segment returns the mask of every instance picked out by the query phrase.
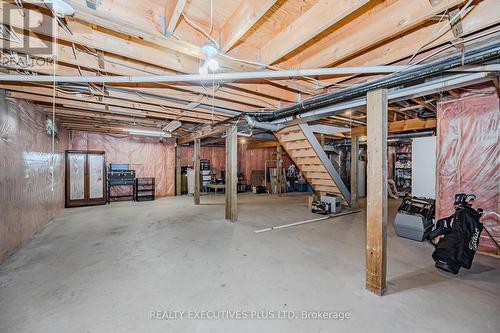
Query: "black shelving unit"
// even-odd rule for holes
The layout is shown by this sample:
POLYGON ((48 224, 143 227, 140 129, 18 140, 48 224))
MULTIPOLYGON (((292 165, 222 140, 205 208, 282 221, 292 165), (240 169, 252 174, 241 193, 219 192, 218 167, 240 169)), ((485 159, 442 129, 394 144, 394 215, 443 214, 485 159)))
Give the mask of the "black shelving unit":
POLYGON ((135 183, 135 200, 138 201, 150 201, 155 200, 155 178, 136 178, 135 183))
POLYGON ((411 194, 412 168, 412 160, 411 153, 396 153, 394 157, 394 178, 399 196, 403 196, 406 194, 411 194))
POLYGON ((200 162, 200 183, 203 191, 206 192, 207 190, 207 186, 211 181, 211 165, 210 160, 206 159, 201 159, 200 162))

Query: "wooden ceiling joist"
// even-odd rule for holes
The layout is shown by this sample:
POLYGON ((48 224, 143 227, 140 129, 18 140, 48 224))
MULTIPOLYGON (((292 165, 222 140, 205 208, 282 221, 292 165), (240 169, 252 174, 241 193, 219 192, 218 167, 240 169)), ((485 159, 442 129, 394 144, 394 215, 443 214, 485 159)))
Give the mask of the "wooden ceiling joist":
MULTIPOLYGON (((0 23, 10 25, 20 37, 24 35, 32 48, 27 51, 30 58, 48 60, 52 55, 36 54, 34 49, 48 42, 59 56, 56 68, 51 62, 40 62, 26 69, 37 74, 68 76, 133 76, 189 74, 197 73, 200 63, 206 59, 201 47, 207 39, 216 39, 221 51, 216 57, 222 71, 240 72, 279 68, 319 68, 332 66, 353 67, 396 64, 407 64, 410 58, 418 62, 430 55, 440 57, 445 53, 434 53, 450 43, 498 29, 500 21, 498 0, 475 0, 460 17, 463 32, 458 36, 451 30, 448 11, 462 8, 468 0, 376 0, 223 0, 212 2, 204 0, 145 0, 141 1, 115 0, 101 0, 95 8, 87 7, 87 0, 71 0, 76 15, 65 19, 71 33, 60 27, 57 31, 58 43, 51 44, 53 33, 50 14, 39 1, 26 0, 24 8, 17 7, 13 1, 0 0, 0 12, 9 11, 9 15, 0 15, 0 23), (30 28, 27 32, 25 19, 29 19, 30 28)), ((56 94, 56 115, 66 127, 123 134, 122 127, 129 125, 156 128, 167 120, 180 119, 186 127, 229 119, 233 115, 222 112, 222 108, 244 112, 277 109, 337 87, 373 79, 378 75, 337 75, 332 77, 248 80, 214 84, 215 88, 209 83, 132 83, 108 84, 103 92, 92 90, 90 95, 83 89, 81 94, 58 88, 56 94), (215 106, 212 110, 199 104, 215 106)), ((432 128, 436 120, 416 118, 415 109, 424 107, 432 112, 436 111, 435 103, 429 103, 434 97, 417 98, 402 106, 394 103, 389 107, 390 131, 409 131, 432 128)), ((8 96, 32 100, 45 108, 52 105, 52 89, 49 85, 0 83, 0 89, 7 89, 8 96)), ((365 113, 356 117, 348 115, 322 118, 318 123, 352 128, 353 133, 364 133, 365 113)), ((207 128, 199 132, 183 135, 184 142, 200 135, 218 136, 217 128, 207 128)), ((20 45, 1 42, 3 56, 20 45)), ((5 65, 12 73, 25 71, 20 65, 5 65)), ((179 136, 187 129, 179 129, 179 136)))
POLYGON ((171 1, 167 1, 165 12, 165 35, 171 35, 174 31, 177 24, 187 2, 187 0, 175 0, 171 1))
POLYGON ((228 127, 229 126, 219 126, 215 128, 209 127, 203 128, 198 131, 195 132, 179 138, 178 141, 179 144, 187 144, 194 141, 196 139, 200 139, 207 138, 213 136, 220 136, 225 132, 228 127))
MULTIPOLYGON (((434 118, 425 119, 415 118, 416 119, 411 119, 392 122, 388 122, 388 133, 396 133, 410 131, 415 130, 436 129, 436 119, 434 118)), ((367 135, 367 126, 362 126, 364 127, 359 127, 352 129, 350 133, 353 137, 355 135, 358 136, 363 136, 367 135)))
MULTIPOLYGON (((200 112, 184 110, 178 110, 177 105, 164 101, 163 105, 148 104, 147 100, 143 101, 135 100, 131 101, 126 99, 130 95, 114 91, 108 91, 108 95, 95 95, 93 96, 81 94, 76 94, 57 90, 55 93, 56 101, 59 99, 81 101, 87 103, 92 103, 105 105, 109 105, 144 111, 148 111, 200 119, 213 120, 224 120, 230 116, 214 112, 213 114, 208 110, 204 110, 208 112, 200 112)), ((48 97, 52 97, 54 93, 51 87, 42 87, 19 85, 6 85, 0 84, 0 89, 28 94, 34 94, 48 97)))
POLYGON ((348 16, 366 4, 369 0, 321 0, 280 33, 269 41, 260 49, 261 61, 267 64, 273 64, 278 60, 330 27, 348 16))
MULTIPOLYGON (((168 38, 154 30, 149 30, 135 24, 136 17, 132 15, 129 21, 124 21, 109 12, 92 11, 82 4, 75 4, 75 18, 81 21, 81 23, 86 22, 103 28, 112 31, 138 38, 143 41, 153 44, 158 47, 167 49, 175 52, 181 55, 185 55, 189 57, 193 57, 202 61, 205 57, 200 47, 204 41, 198 41, 199 45, 195 45, 191 43, 173 38, 168 38)), ((254 71, 259 69, 258 65, 241 62, 236 62, 223 57, 218 57, 221 66, 233 70, 254 71)), ((315 92, 313 88, 304 84, 289 80, 271 80, 275 85, 288 89, 300 91, 304 93, 310 93, 315 92)), ((270 96, 287 101, 294 101, 287 96, 287 91, 283 89, 272 89, 272 85, 266 94, 270 96)), ((266 85, 261 85, 261 92, 265 90, 266 85)), ((103 0, 103 2, 111 2, 108 0, 103 0)))
POLYGON ((359 17, 358 21, 341 27, 334 32, 313 45, 297 56, 290 59, 282 64, 285 68, 299 65, 303 68, 316 68, 327 67, 353 56, 373 46, 405 33, 438 14, 463 3, 465 0, 443 0, 434 6, 427 0, 397 0, 388 6, 383 3, 379 5, 382 9, 373 8, 373 15, 359 17))
POLYGON ((222 51, 226 52, 236 45, 243 35, 249 31, 254 25, 278 0, 245 0, 242 4, 232 16, 225 24, 220 32, 222 43, 222 51))
MULTIPOLYGON (((105 104, 96 103, 73 99, 65 98, 57 98, 56 103, 58 106, 86 110, 100 110, 104 111, 108 108, 114 110, 118 110, 123 113, 127 113, 134 114, 134 112, 138 112, 147 116, 162 119, 178 120, 180 116, 186 121, 197 123, 206 123, 211 120, 199 115, 195 117, 190 117, 180 114, 162 111, 144 110, 140 110, 114 105, 110 106, 105 104)), ((24 93, 12 91, 7 91, 6 95, 10 97, 34 101, 35 102, 52 103, 54 99, 50 96, 46 96, 29 93, 24 93)))
MULTIPOLYGON (((108 33, 104 31, 93 29, 93 27, 80 21, 72 19, 68 19, 68 25, 73 35, 68 34, 64 29, 59 28, 57 34, 58 39, 70 43, 72 43, 114 54, 124 56, 131 59, 182 73, 194 73, 198 71, 199 64, 199 60, 192 56, 187 55, 163 46, 159 41, 165 41, 166 37, 158 37, 154 39, 155 43, 117 33, 108 33)), ((43 19, 44 14, 38 12, 33 10, 19 8, 11 4, 2 1, 0 4, 0 11, 9 10, 10 14, 8 24, 22 30, 25 24, 24 17, 28 17, 30 21, 30 30, 35 33, 43 35, 52 38, 52 27, 48 18, 43 19), (26 10, 30 12, 28 16, 26 10)), ((294 101, 296 96, 293 92, 281 88, 268 85, 260 85, 255 93, 264 94, 277 100, 290 101, 294 101)), ((246 89, 251 89, 256 87, 246 85, 246 89)), ((3 22, 3 18, 0 18, 0 23, 7 24, 7 22, 3 22)), ((239 84, 235 83, 234 86, 239 89, 239 84)))

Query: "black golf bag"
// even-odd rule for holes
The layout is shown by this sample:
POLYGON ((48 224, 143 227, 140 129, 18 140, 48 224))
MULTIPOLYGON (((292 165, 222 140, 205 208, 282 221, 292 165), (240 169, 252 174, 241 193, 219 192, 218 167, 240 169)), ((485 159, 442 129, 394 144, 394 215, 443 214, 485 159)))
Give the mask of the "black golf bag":
POLYGON ((476 210, 472 208, 469 202, 475 199, 475 195, 457 194, 455 197, 455 213, 451 216, 437 221, 435 229, 431 232, 430 236, 431 242, 435 237, 443 236, 435 245, 435 250, 432 255, 435 262, 435 267, 457 275, 461 267, 470 268, 479 243, 479 238, 483 228, 483 224, 479 221, 482 214, 482 209, 476 210))

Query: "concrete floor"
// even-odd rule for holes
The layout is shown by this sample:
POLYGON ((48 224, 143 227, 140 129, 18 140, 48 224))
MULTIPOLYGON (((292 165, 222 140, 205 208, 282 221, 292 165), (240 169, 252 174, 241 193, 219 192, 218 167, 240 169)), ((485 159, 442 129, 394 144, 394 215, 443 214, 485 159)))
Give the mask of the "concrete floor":
MULTIPOLYGON (((500 259, 478 254, 471 270, 462 270, 457 277, 436 271, 431 260, 432 247, 428 244, 396 238, 391 224, 388 229, 388 294, 381 298, 364 290, 364 213, 267 233, 255 234, 255 229, 318 217, 307 212, 304 196, 277 197, 265 195, 240 194, 240 221, 234 225, 224 220, 223 196, 202 196, 202 206, 194 207, 190 197, 169 198, 143 203, 118 202, 108 206, 66 210, 4 265, 0 266, 0 329, 2 333, 21 332, 255 332, 259 330, 272 332, 500 332, 500 259), (347 320, 198 320, 185 318, 177 320, 150 320, 150 311, 177 310, 224 310, 263 311, 349 311, 351 318, 347 320)), ((398 203, 391 200, 389 222, 393 219, 398 203)))

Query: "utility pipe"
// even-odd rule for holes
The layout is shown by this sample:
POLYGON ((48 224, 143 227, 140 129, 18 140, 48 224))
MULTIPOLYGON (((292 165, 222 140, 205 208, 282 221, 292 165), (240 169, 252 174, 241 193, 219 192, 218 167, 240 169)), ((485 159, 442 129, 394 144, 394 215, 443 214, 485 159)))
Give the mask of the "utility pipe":
POLYGON ((281 124, 264 123, 256 121, 253 117, 246 115, 245 114, 245 119, 248 124, 251 128, 258 128, 266 130, 273 132, 276 132, 282 129, 285 125, 281 124))
MULTIPOLYGON (((465 65, 480 63, 500 58, 500 41, 495 40, 485 45, 477 46, 465 51, 424 65, 416 66, 404 71, 385 76, 379 79, 372 80, 365 83, 359 84, 330 93, 313 97, 300 103, 274 111, 272 115, 256 116, 258 121, 270 121, 303 113, 320 108, 356 98, 364 95, 368 92, 373 90, 394 87, 410 82, 429 77, 451 70, 458 69, 465 65)), ((498 71, 498 64, 487 67, 491 65, 479 66, 482 68, 488 68, 492 71, 498 71)))
MULTIPOLYGON (((402 72, 412 69, 426 67, 424 65, 408 66, 378 66, 356 67, 325 68, 315 69, 247 72, 204 74, 159 75, 143 76, 61 76, 39 75, 0 75, 0 81, 11 82, 55 82, 78 83, 131 83, 184 82, 200 82, 255 79, 288 78, 310 76, 341 75, 368 74, 376 74, 402 72)), ((500 71, 500 65, 485 65, 479 66, 464 67, 461 71, 483 72, 500 71)))
MULTIPOLYGON (((457 75, 432 81, 407 88, 388 90, 388 98, 389 102, 394 102, 411 98, 422 96, 441 91, 444 91, 462 86, 466 84, 472 84, 487 81, 495 78, 487 73, 475 73, 473 74, 457 75)), ((301 122, 320 119, 329 116, 339 114, 350 109, 357 109, 366 106, 366 97, 361 97, 344 102, 338 103, 303 113, 298 114, 296 117, 302 120, 301 122)), ((294 121, 298 121, 294 117, 290 116, 284 118, 280 118, 269 123, 263 122, 258 122, 261 124, 285 124, 294 121)))

